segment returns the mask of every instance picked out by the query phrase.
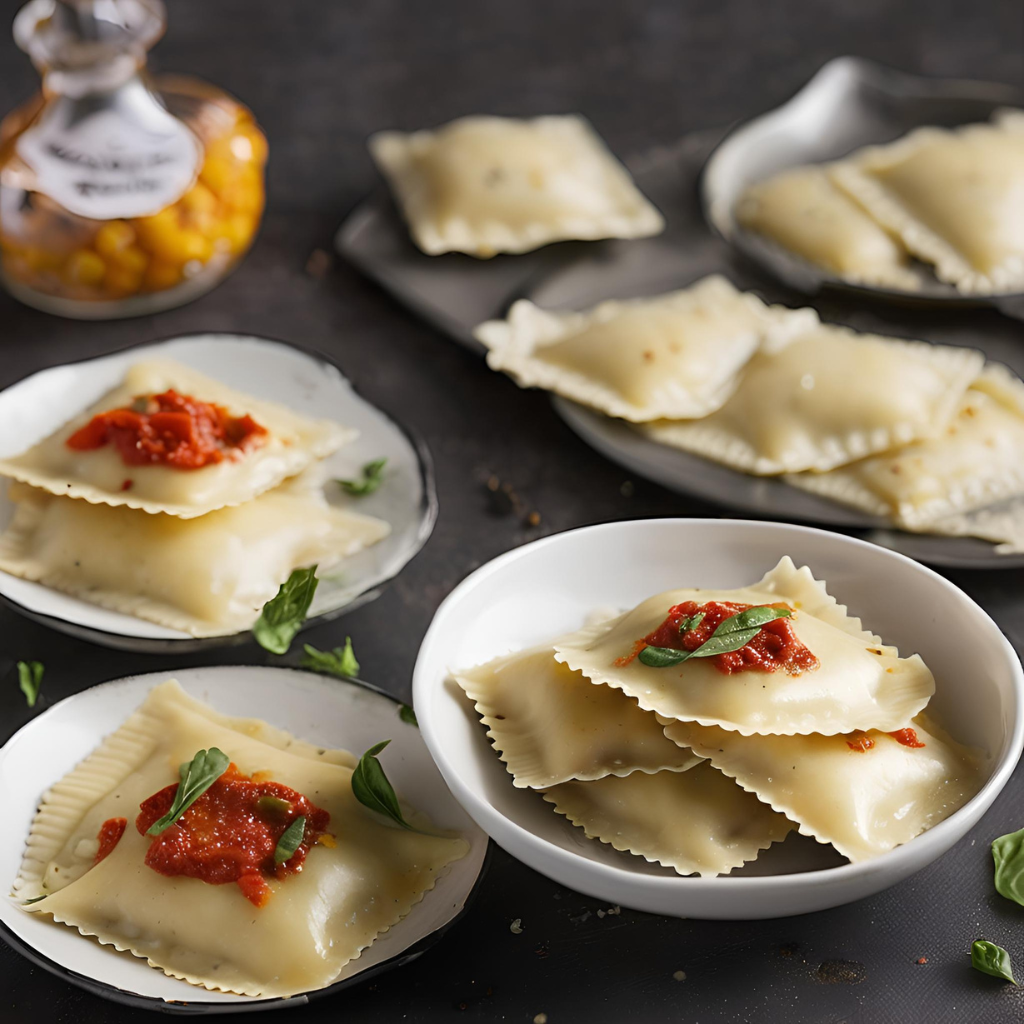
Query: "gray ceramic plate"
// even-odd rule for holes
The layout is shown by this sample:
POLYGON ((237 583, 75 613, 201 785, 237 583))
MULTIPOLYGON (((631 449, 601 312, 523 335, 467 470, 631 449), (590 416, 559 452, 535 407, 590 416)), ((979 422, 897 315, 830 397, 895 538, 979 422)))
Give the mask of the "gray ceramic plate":
POLYGON ((859 58, 845 57, 828 62, 790 101, 733 129, 709 159, 701 183, 701 198, 708 223, 727 240, 793 288, 813 294, 825 286, 891 299, 963 304, 993 304, 1007 314, 1024 317, 1024 296, 965 297, 950 285, 938 281, 926 266, 919 265, 920 291, 911 291, 852 285, 817 268, 764 239, 738 227, 732 214, 737 200, 746 187, 791 166, 835 160, 865 145, 889 142, 922 125, 954 126, 988 120, 997 108, 1021 104, 1021 93, 1008 85, 975 81, 931 79, 895 71, 859 58))

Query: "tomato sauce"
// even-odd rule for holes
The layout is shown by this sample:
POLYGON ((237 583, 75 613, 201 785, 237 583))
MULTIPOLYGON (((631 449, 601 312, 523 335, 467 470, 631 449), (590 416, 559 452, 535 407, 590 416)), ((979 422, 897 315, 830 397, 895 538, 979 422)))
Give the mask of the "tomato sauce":
POLYGON ((849 734, 846 740, 848 748, 856 752, 866 752, 873 748, 875 744, 873 739, 867 733, 861 732, 849 734))
POLYGON ((927 745, 920 741, 916 733, 916 730, 912 728, 904 728, 904 729, 888 733, 893 738, 902 745, 912 748, 922 748, 927 745))
POLYGON ((264 443, 269 432, 250 416, 234 417, 223 407, 180 394, 172 389, 159 394, 137 398, 132 406, 110 410, 98 414, 66 440, 66 445, 73 450, 82 451, 94 450, 110 444, 115 447, 125 465, 133 466, 159 464, 182 470, 193 470, 231 458, 238 458, 247 451, 264 443))
MULTIPOLYGON (((248 900, 258 907, 264 906, 272 893, 266 879, 281 879, 301 871, 308 852, 325 835, 331 815, 288 786, 246 776, 232 763, 224 774, 186 810, 179 820, 153 839, 144 863, 162 875, 192 877, 211 884, 236 883, 248 900), (306 819, 302 842, 288 860, 278 866, 273 855, 283 832, 301 815, 306 819)), ((178 786, 175 782, 143 801, 135 826, 142 835, 170 809, 178 786)))
MULTIPOLYGON (((911 748, 922 748, 927 745, 919 740, 914 728, 907 728, 886 734, 902 745, 911 748)), ((873 748, 875 744, 874 740, 866 733, 862 732, 848 734, 847 744, 850 749, 859 752, 865 752, 873 748)))
POLYGON ((103 822, 97 835, 99 846, 93 865, 98 864, 110 854, 123 836, 127 823, 127 819, 118 817, 108 819, 103 822))
MULTIPOLYGON (((797 674, 819 668, 819 660, 797 637, 790 618, 780 618, 767 623, 748 643, 738 650, 714 655, 709 659, 717 670, 727 675, 749 670, 772 672, 783 670, 790 674, 797 674)), ((721 623, 729 617, 756 606, 742 603, 713 601, 700 605, 693 601, 687 601, 670 608, 665 621, 636 644, 630 654, 615 661, 620 666, 630 664, 646 646, 694 651, 707 641, 721 623), (704 616, 696 627, 681 632, 681 627, 698 613, 704 616)), ((784 603, 767 607, 788 607, 784 603)))

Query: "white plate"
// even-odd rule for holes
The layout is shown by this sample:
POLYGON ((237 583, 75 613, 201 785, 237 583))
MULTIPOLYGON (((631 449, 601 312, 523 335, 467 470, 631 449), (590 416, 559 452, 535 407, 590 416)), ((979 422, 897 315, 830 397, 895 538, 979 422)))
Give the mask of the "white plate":
MULTIPOLYGON (((393 578, 422 547, 433 528, 437 510, 432 468, 426 447, 356 393, 336 366, 283 342, 228 334, 191 335, 140 346, 110 355, 40 371, 0 392, 0 458, 16 454, 36 443, 120 382, 128 366, 148 358, 172 358, 242 391, 280 402, 307 415, 329 418, 359 430, 359 437, 324 461, 330 477, 356 478, 364 464, 379 457, 388 458, 385 481, 376 493, 361 499, 347 498, 339 488, 327 488, 330 501, 388 521, 393 530, 383 541, 348 559, 320 581, 307 625, 319 618, 332 618, 379 595, 381 585, 393 578)), ((181 632, 100 607, 35 583, 0 572, 0 596, 22 613, 62 631, 107 646, 140 651, 180 651, 245 641, 249 634, 198 639, 181 632)), ((14 510, 4 488, 0 488, 0 531, 8 525, 14 510)))
MULTIPOLYGON (((429 815, 442 828, 459 830, 472 844, 467 856, 450 867, 420 904, 347 966, 337 982, 325 989, 285 999, 260 999, 209 991, 167 976, 131 954, 103 946, 41 915, 26 915, 11 899, 0 900, 0 935, 21 952, 51 972, 107 998, 137 1006, 194 1013, 265 1009, 299 1004, 415 958, 444 932, 463 910, 482 872, 488 841, 456 803, 430 759, 417 727, 401 722, 397 700, 367 684, 344 681, 280 667, 222 666, 183 669, 173 674, 190 694, 229 714, 261 717, 303 739, 360 753, 380 740, 391 738, 385 761, 388 776, 402 797, 429 815)), ((61 701, 22 728, 0 751, 0 806, 4 807, 5 824, 0 841, 0 885, 9 886, 18 872, 28 831, 42 793, 86 756, 140 704, 151 687, 172 675, 161 671, 102 684, 61 701)))
POLYGON ((414 671, 413 695, 424 740, 455 797, 499 846, 562 884, 606 901, 649 912, 697 918, 752 919, 794 915, 848 903, 891 886, 933 861, 973 828, 1009 778, 1024 745, 1024 675, 1017 655, 990 617, 958 588, 922 565, 875 545, 806 527, 743 521, 662 519, 610 523, 555 535, 515 549, 474 571, 443 601, 423 642, 414 671), (798 834, 776 845, 740 872, 717 878, 685 877, 587 838, 534 793, 516 789, 487 740, 472 705, 448 675, 451 668, 464 667, 550 639, 579 627, 594 608, 627 608, 660 591, 681 586, 728 588, 751 584, 787 554, 826 581, 832 594, 904 655, 918 651, 936 674, 937 692, 930 707, 960 740, 989 752, 988 778, 980 792, 955 814, 907 844, 869 862, 846 865, 828 848, 798 834))

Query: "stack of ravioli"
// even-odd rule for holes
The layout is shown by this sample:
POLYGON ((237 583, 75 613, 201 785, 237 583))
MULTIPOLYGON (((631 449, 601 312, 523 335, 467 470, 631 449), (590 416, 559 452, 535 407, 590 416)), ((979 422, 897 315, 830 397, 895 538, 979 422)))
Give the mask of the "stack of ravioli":
POLYGON ((756 584, 733 590, 682 589, 655 595, 629 611, 531 649, 453 673, 487 727, 488 736, 518 788, 533 789, 587 836, 687 875, 728 874, 796 829, 855 862, 878 857, 943 820, 972 797, 981 785, 981 756, 953 741, 924 711, 936 689, 933 675, 918 655, 903 657, 849 614, 811 573, 785 557, 756 584), (636 657, 639 642, 662 624, 670 608, 688 602, 788 606, 793 633, 817 658, 817 667, 795 674, 751 668, 726 675, 708 658, 693 658, 671 667, 652 667, 636 657))
POLYGON ((1001 110, 986 124, 972 124, 952 130, 925 126, 887 145, 866 147, 835 163, 795 167, 746 189, 734 210, 739 224, 842 280, 908 291, 918 290, 931 274, 965 294, 998 294, 1024 291, 1024 216, 1019 197, 1024 184, 1024 110, 1001 110))
POLYGON ((17 510, 0 540, 0 570, 57 589, 94 604, 200 637, 232 634, 252 627, 261 609, 295 568, 318 564, 325 568, 381 540, 391 530, 386 522, 330 505, 325 495, 323 460, 358 434, 329 420, 313 420, 277 403, 243 394, 171 360, 158 360, 131 365, 120 384, 24 453, 0 461, 0 474, 16 480, 9 490, 17 510), (184 469, 162 462, 129 466, 113 443, 83 451, 70 447, 67 440, 97 415, 134 406, 170 390, 221 407, 233 417, 251 417, 264 431, 258 444, 200 468, 184 469))
POLYGON ((508 374, 522 386, 541 387, 629 423, 653 441, 716 461, 746 474, 782 476, 789 484, 853 506, 911 532, 977 536, 997 543, 1004 552, 1024 550, 1024 383, 1003 365, 986 362, 979 351, 868 334, 821 322, 813 310, 769 306, 716 275, 679 291, 643 299, 605 302, 586 312, 549 312, 521 299, 511 307, 507 319, 480 324, 475 335, 488 349, 488 365, 508 374))

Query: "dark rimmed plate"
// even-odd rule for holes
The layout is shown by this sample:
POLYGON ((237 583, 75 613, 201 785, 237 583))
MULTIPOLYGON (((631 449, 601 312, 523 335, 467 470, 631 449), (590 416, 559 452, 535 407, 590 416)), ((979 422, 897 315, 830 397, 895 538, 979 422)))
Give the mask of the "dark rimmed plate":
MULTIPOLYGON (((284 999, 262 999, 209 991, 168 976, 129 953, 104 946, 42 915, 27 915, 10 899, 0 901, 0 936, 30 960, 54 974, 107 999, 143 1009, 192 1014, 252 1011, 290 1007, 339 991, 415 959, 438 940, 463 913, 482 876, 487 854, 487 839, 449 793, 416 727, 400 720, 400 701, 367 683, 329 678, 284 667, 221 666, 181 669, 173 674, 189 693, 228 714, 261 717, 303 739, 359 752, 388 737, 387 771, 398 792, 442 828, 459 830, 471 843, 470 853, 451 867, 409 915, 377 939, 330 987, 284 999)), ((41 793, 87 755, 141 703, 149 689, 173 673, 157 672, 102 684, 65 699, 32 720, 0 748, 0 804, 5 808, 5 828, 0 845, 0 876, 8 886, 18 872, 29 827, 41 793)))

